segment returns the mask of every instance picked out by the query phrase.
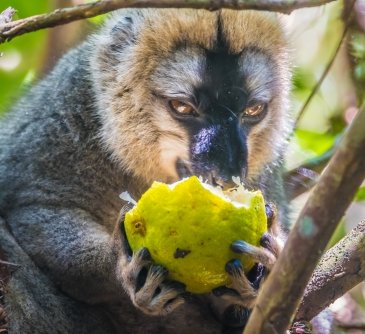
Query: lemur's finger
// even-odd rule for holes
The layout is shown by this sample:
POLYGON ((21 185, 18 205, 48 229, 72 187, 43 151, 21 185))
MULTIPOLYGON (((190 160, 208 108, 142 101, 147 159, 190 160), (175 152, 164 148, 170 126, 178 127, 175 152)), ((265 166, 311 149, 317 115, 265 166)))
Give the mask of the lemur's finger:
POLYGON ((120 233, 119 234, 120 242, 120 246, 122 250, 123 254, 124 254, 129 257, 131 257, 133 253, 126 236, 124 221, 125 221, 125 216, 127 212, 133 208, 132 204, 129 203, 124 205, 120 211, 118 222, 117 226, 119 226, 120 233))
POLYGON ((265 233, 261 238, 260 242, 261 246, 268 250, 277 258, 280 253, 281 249, 281 247, 275 237, 269 233, 265 233))
POLYGON ((271 227, 272 223, 272 221, 274 217, 275 214, 271 204, 267 203, 266 205, 265 203, 265 210, 267 218, 267 223, 268 227, 271 227))
POLYGON ((159 265, 151 265, 147 271, 145 266, 141 271, 143 275, 139 274, 137 278, 137 282, 134 294, 130 295, 135 306, 141 309, 146 313, 153 315, 163 315, 169 313, 185 301, 181 294, 185 292, 185 285, 181 283, 173 281, 166 281, 168 271, 163 267, 159 265))
POLYGON ((271 233, 275 234, 273 235, 278 235, 280 231, 278 217, 277 210, 276 206, 272 203, 266 203, 265 206, 265 210, 267 218, 267 226, 271 233))
POLYGON ((132 251, 129 246, 126 236, 125 232, 124 223, 126 213, 134 206, 130 204, 125 204, 120 211, 113 233, 111 237, 111 244, 114 255, 118 258, 120 256, 124 257, 126 261, 131 257, 132 251))
POLYGON ((225 326, 229 326, 231 328, 241 328, 245 326, 251 313, 249 309, 243 306, 239 305, 232 305, 228 307, 227 307, 222 316, 222 322, 225 326))
POLYGON ((256 262, 262 263, 263 265, 269 269, 271 269, 276 261, 276 257, 268 250, 267 249, 254 246, 244 241, 240 240, 236 241, 231 244, 231 250, 236 253, 240 254, 244 254, 249 256, 256 262))
POLYGON ((241 261, 237 259, 233 259, 226 264, 225 269, 228 274, 232 276, 241 276, 243 273, 243 267, 241 261))

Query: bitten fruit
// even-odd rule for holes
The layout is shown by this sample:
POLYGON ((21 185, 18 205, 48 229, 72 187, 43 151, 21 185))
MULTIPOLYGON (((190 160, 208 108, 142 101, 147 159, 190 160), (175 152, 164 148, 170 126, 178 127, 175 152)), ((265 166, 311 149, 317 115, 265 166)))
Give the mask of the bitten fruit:
POLYGON ((169 271, 169 278, 184 283, 187 291, 194 293, 206 293, 219 286, 231 284, 229 276, 225 271, 225 266, 228 261, 236 258, 240 259, 246 273, 255 265, 250 257, 237 255, 230 250, 230 246, 234 241, 241 240, 258 247, 261 238, 267 229, 267 221, 263 196, 259 191, 250 192, 241 185, 224 192, 219 188, 215 188, 202 182, 197 177, 193 176, 170 185, 154 182, 150 189, 145 192, 135 207, 126 214, 125 221, 125 229, 128 241, 133 251, 146 246, 150 252, 154 262, 163 266, 169 271))

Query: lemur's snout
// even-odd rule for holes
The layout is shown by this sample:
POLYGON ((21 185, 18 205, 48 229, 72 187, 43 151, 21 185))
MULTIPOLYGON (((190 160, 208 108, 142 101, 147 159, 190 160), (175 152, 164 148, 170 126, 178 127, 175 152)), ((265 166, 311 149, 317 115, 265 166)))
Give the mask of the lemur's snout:
POLYGON ((246 136, 244 132, 234 121, 228 124, 215 124, 202 128, 193 138, 191 145, 191 164, 190 169, 192 174, 202 177, 212 184, 221 186, 224 188, 232 187, 234 184, 232 177, 238 177, 242 180, 246 178, 248 169, 247 162, 247 149, 246 136))
POLYGON ((223 189, 229 189, 237 185, 235 183, 233 180, 233 176, 238 176, 242 180, 246 177, 246 168, 243 168, 241 175, 234 175, 230 178, 223 177, 218 174, 216 170, 213 170, 204 174, 198 173, 194 173, 189 166, 189 163, 185 162, 181 159, 178 159, 176 163, 176 169, 179 179, 186 178, 190 176, 195 175, 203 178, 204 182, 206 182, 214 186, 219 186, 223 189))

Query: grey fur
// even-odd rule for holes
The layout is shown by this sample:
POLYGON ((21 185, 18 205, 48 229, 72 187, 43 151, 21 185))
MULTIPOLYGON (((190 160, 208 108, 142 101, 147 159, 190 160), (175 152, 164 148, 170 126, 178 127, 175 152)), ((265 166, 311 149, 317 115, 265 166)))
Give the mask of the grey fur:
MULTIPOLYGON (((174 125, 175 134, 163 129, 169 125, 158 124, 147 108, 152 108, 161 123, 175 124, 159 104, 143 91, 151 89, 137 74, 133 77, 135 67, 130 67, 135 56, 132 51, 141 30, 147 29, 158 16, 169 12, 159 11, 127 10, 115 15, 101 32, 68 53, 58 64, 51 73, 29 90, 0 123, 0 214, 2 218, 0 228, 0 245, 10 261, 22 265, 11 278, 5 298, 11 333, 195 333, 219 333, 221 327, 207 305, 207 299, 195 297, 164 317, 159 316, 151 317, 136 309, 135 275, 133 270, 139 270, 144 263, 133 260, 136 265, 129 270, 127 259, 121 248, 115 248, 115 226, 122 203, 117 195, 126 190, 137 198, 148 187, 153 178, 161 178, 159 173, 147 169, 154 157, 153 144, 169 139, 183 145, 185 133, 178 125, 174 125), (128 141, 134 131, 137 145, 131 145, 128 141)), ((271 130, 280 132, 280 138, 274 138, 273 158, 263 157, 265 164, 247 183, 262 188, 268 201, 274 202, 281 209, 281 216, 285 217, 285 208, 280 174, 282 153, 285 146, 285 135, 290 122, 281 120, 271 130)), ((183 88, 187 90, 202 77, 197 72, 202 64, 197 52, 191 49, 194 55, 188 62, 189 81, 183 88)), ((146 74, 154 62, 165 63, 146 57, 146 67, 139 70, 146 74)), ((275 71, 268 67, 259 75, 275 77, 275 71)), ((168 82, 161 81, 160 89, 169 93, 168 82)), ((193 11, 173 12, 189 17, 193 11)), ((201 11, 199 15, 205 15, 214 18, 216 14, 201 11)), ((176 65, 172 80, 182 68, 176 65)), ((176 297, 172 291, 161 289, 169 296, 176 297)), ((260 67, 269 58, 260 58, 260 67)), ((177 52, 176 61, 185 58, 177 52)), ((166 67, 174 66, 166 59, 166 67)), ((287 94, 286 90, 282 95, 285 103, 287 94)), ((256 150, 258 155, 267 147, 256 150)), ((288 79, 287 68, 283 81, 288 79)), ((258 71, 257 65, 249 66, 258 71)))

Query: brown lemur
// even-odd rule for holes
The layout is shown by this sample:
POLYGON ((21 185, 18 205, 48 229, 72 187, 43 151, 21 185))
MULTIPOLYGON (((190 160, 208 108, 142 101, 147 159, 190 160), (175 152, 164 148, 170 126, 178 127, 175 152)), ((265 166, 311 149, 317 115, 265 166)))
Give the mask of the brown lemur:
POLYGON ((241 330, 254 303, 259 277, 274 263, 278 250, 276 223, 262 241, 263 247, 254 247, 238 240, 231 246, 235 251, 251 255, 260 264, 246 277, 239 262, 233 259, 226 268, 232 279, 232 286, 219 288, 211 294, 198 296, 186 294, 182 283, 167 281, 167 270, 152 262, 148 250, 142 249, 132 256, 122 234, 123 219, 117 219, 122 205, 119 194, 128 190, 136 199, 155 181, 172 182, 193 174, 220 185, 228 185, 233 176, 240 176, 248 188, 262 189, 267 203, 273 203, 278 210, 279 221, 286 221, 286 205, 281 174, 283 156, 291 126, 288 104, 290 70, 285 33, 276 15, 262 12, 222 10, 214 12, 200 10, 145 9, 116 11, 101 29, 63 57, 51 72, 31 88, 2 120, 0 127, 0 244, 9 261, 20 265, 10 280, 5 300, 11 333, 217 333, 241 330))

